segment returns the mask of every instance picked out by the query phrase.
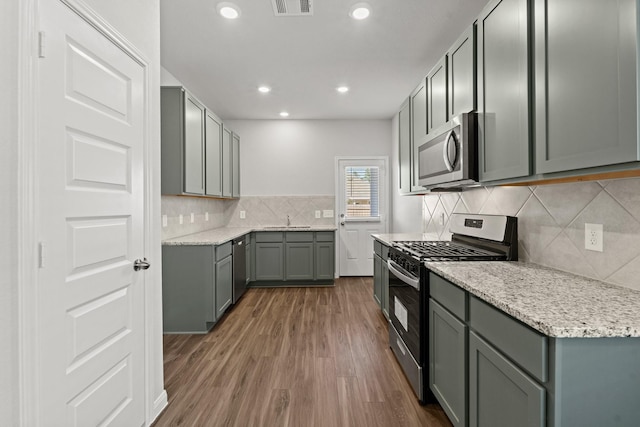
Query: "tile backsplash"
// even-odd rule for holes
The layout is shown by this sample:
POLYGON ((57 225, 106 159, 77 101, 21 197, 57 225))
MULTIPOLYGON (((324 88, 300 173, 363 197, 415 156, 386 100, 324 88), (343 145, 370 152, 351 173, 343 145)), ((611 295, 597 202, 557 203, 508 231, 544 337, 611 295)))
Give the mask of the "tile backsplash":
POLYGON ((425 195, 423 199, 422 230, 434 238, 445 239, 450 238, 448 222, 452 213, 478 213, 518 216, 519 252, 520 259, 635 289, 640 290, 640 178, 583 182, 537 186, 481 187, 458 193, 445 193, 425 195), (604 224, 604 252, 599 252, 584 250, 585 223, 604 224))
POLYGON ((289 216, 292 225, 335 225, 335 217, 323 217, 325 210, 335 214, 335 199, 333 195, 319 195, 317 196, 249 196, 234 200, 214 199, 177 196, 162 196, 162 215, 167 217, 167 226, 162 228, 162 239, 168 239, 223 226, 238 227, 254 227, 274 225, 285 225, 289 216), (320 211, 320 218, 315 218, 316 211, 320 211), (244 211, 244 219, 240 218, 240 211, 244 211), (191 213, 195 219, 191 223, 191 213), (184 220, 180 223, 180 214, 184 220))

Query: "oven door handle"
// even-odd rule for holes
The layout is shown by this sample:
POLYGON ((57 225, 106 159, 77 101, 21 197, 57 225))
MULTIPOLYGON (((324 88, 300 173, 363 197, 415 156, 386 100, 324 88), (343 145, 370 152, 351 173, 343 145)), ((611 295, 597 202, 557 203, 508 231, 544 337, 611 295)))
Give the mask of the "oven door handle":
POLYGON ((419 278, 416 278, 408 275, 402 272, 399 266, 392 261, 387 259, 387 265, 389 270, 399 279, 406 284, 414 288, 419 291, 420 289, 420 282, 419 278))

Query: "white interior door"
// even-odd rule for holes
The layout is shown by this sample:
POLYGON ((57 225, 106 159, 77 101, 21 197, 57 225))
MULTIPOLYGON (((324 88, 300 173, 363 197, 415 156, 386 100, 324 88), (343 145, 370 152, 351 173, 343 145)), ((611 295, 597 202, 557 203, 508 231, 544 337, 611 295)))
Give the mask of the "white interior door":
POLYGON ((339 276, 371 276, 373 272, 373 246, 371 234, 378 234, 387 232, 388 193, 387 184, 387 158, 339 158, 336 163, 338 187, 336 193, 337 197, 339 246, 339 276))
POLYGON ((144 424, 144 271, 133 272, 133 260, 144 256, 144 168, 143 157, 146 123, 145 108, 145 69, 114 42, 59 0, 44 0, 39 3, 41 29, 45 34, 44 57, 39 60, 38 139, 38 234, 42 253, 37 284, 37 341, 39 426, 139 426, 144 424))

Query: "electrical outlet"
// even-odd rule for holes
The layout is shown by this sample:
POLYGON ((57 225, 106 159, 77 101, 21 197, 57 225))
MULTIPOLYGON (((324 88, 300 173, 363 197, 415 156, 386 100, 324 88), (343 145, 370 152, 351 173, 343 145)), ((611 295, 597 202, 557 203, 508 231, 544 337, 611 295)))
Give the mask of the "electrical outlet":
POLYGON ((585 249, 593 251, 603 252, 603 224, 595 224, 585 223, 585 249))
POLYGON ((241 219, 245 219, 246 217, 246 211, 242 210, 239 212, 240 218, 241 219))
POLYGON ((333 210, 323 210, 323 217, 326 218, 332 218, 334 215, 333 210))
POLYGON ((181 214, 179 214, 179 224, 182 225, 184 221, 183 215, 181 214))
POLYGON ((445 224, 445 214, 443 211, 438 217, 438 223, 440 226, 444 226, 445 224))
POLYGON ((190 216, 190 223, 192 223, 192 225, 195 221, 195 217, 194 213, 191 213, 190 216))
POLYGON ((316 210, 315 213, 315 217, 316 219, 321 218, 321 212, 320 210, 316 210))
POLYGON ((162 215, 162 227, 167 227, 168 223, 168 219, 166 214, 164 215, 162 215))
POLYGON ((205 212, 205 221, 209 221, 209 213, 207 212, 205 212))

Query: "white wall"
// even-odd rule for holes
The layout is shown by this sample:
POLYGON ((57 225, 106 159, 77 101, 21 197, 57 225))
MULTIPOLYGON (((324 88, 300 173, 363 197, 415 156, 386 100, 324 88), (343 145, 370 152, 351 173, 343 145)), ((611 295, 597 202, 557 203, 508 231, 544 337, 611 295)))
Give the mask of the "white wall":
POLYGON ((18 73, 17 40, 19 18, 18 13, 19 0, 3 0, 0 5, 0 50, 2 57, 0 64, 0 120, 0 201, 0 274, 0 346, 0 425, 13 426, 18 425, 18 345, 17 332, 18 328, 17 307, 17 259, 15 255, 17 249, 15 227, 17 216, 17 125, 18 73))
POLYGON ((241 137, 241 192, 243 196, 293 195, 333 195, 335 191, 335 156, 391 156, 391 120, 356 120, 352 121, 330 120, 238 120, 224 122, 241 137))
POLYGON ((391 158, 390 162, 392 171, 391 200, 391 217, 390 232, 395 233, 418 233, 422 231, 422 196, 407 196, 400 195, 399 188, 399 121, 397 113, 393 119, 392 123, 391 158))
MULTIPOLYGON (((0 4, 0 50, 3 56, 0 65, 0 81, 2 85, 0 104, 0 194, 0 310, 0 405, 0 426, 20 426, 19 414, 18 359, 18 303, 17 292, 19 284, 17 278, 17 237, 16 233, 17 207, 20 203, 17 192, 18 180, 18 115, 19 107, 18 55, 19 27, 24 23, 19 15, 19 9, 35 6, 36 0, 3 0, 0 4)), ((153 413, 155 401, 161 402, 164 394, 162 356, 161 286, 160 205, 160 148, 159 139, 160 99, 159 95, 160 75, 160 19, 159 0, 86 0, 84 1, 136 47, 150 65, 149 69, 150 111, 151 126, 149 130, 154 160, 151 169, 157 193, 152 196, 151 214, 157 220, 152 226, 152 244, 146 255, 158 268, 151 274, 147 289, 146 312, 152 311, 151 322, 154 331, 150 345, 151 357, 149 369, 151 392, 149 407, 153 413)))

